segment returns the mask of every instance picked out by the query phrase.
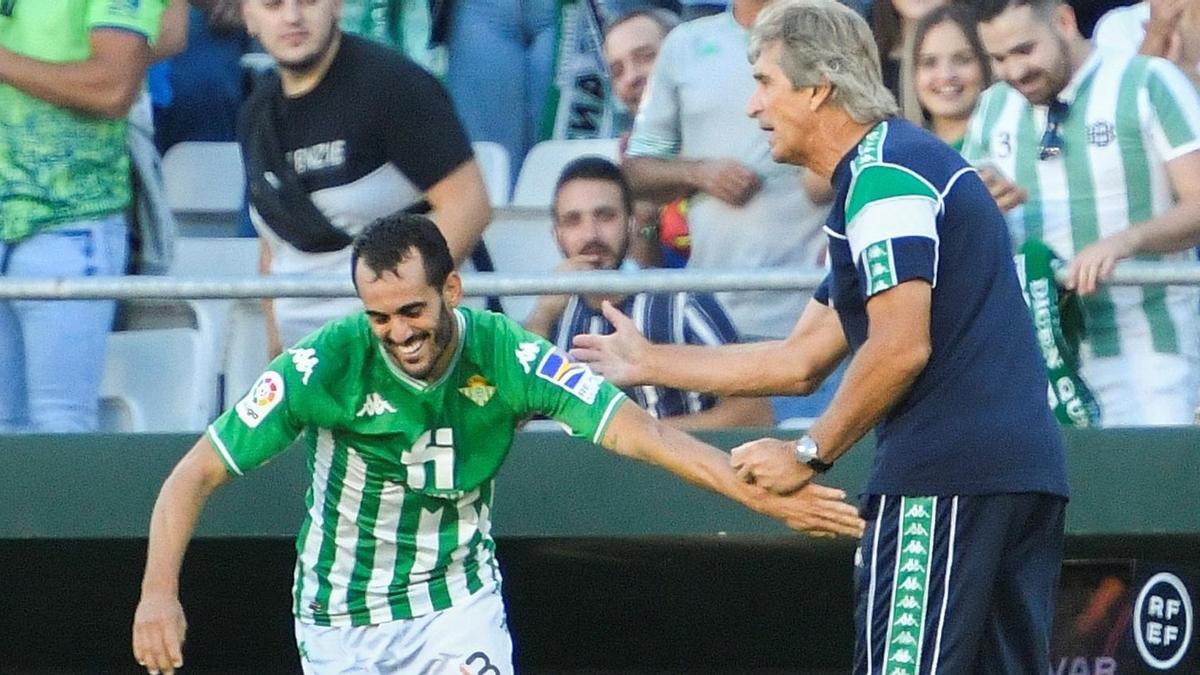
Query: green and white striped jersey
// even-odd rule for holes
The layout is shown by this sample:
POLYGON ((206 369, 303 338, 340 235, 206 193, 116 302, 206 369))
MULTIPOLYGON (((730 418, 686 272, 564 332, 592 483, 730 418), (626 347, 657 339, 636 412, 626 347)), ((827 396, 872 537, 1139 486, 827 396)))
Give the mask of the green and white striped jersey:
POLYGON ((497 587, 500 579, 490 530, 494 477, 507 454, 518 424, 533 414, 544 414, 598 443, 624 395, 606 381, 501 315, 461 308, 454 311, 460 331, 454 359, 443 377, 430 383, 414 380, 394 365, 372 333, 363 312, 329 324, 274 360, 245 398, 211 424, 206 434, 230 472, 239 475, 266 462, 291 444, 303 431, 311 482, 306 497, 306 516, 298 534, 293 611, 302 622, 335 626, 375 624, 446 609, 481 589, 497 587))
MULTIPOLYGON (((1039 146, 1047 122, 1047 106, 1032 106, 1023 95, 1004 82, 994 85, 982 95, 971 121, 962 154, 975 165, 991 164, 1029 192, 1028 202, 1006 216, 1016 246, 1031 238, 1044 241, 1060 258, 1068 259, 1091 243, 1145 221, 1169 209, 1175 203, 1165 164, 1177 157, 1200 149, 1200 96, 1184 75, 1168 61, 1095 49, 1058 98, 1069 105, 1067 116, 1061 127, 1062 151, 1059 156, 1039 160, 1039 146)), ((1092 357, 1116 357, 1128 351, 1180 354, 1182 341, 1195 339, 1198 324, 1196 291, 1183 287, 1106 287, 1084 300, 1088 337, 1085 347, 1092 357)), ((1195 259, 1191 250, 1165 256, 1141 256, 1142 260, 1195 259)))

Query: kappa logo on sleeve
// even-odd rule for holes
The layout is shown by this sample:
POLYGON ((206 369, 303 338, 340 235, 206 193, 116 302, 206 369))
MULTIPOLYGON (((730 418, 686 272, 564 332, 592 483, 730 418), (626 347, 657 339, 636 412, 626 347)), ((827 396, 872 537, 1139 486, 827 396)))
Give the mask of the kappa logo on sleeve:
POLYGON ((514 354, 526 374, 530 374, 531 370, 531 365, 537 358, 540 352, 537 343, 531 342, 521 342, 514 354))
POLYGON ((312 348, 292 348, 287 350, 291 356, 293 364, 298 372, 302 375, 302 384, 307 385, 315 367, 319 364, 319 360, 316 356, 316 351, 312 348))
POLYGON ((274 409, 281 401, 284 395, 284 381, 281 375, 273 371, 267 371, 261 375, 249 392, 235 407, 236 413, 241 420, 250 428, 256 428, 270 411, 274 409))
POLYGON ((537 376, 553 383, 564 389, 589 405, 593 404, 603 379, 592 371, 587 365, 572 361, 563 353, 556 349, 548 352, 542 360, 537 369, 537 376))

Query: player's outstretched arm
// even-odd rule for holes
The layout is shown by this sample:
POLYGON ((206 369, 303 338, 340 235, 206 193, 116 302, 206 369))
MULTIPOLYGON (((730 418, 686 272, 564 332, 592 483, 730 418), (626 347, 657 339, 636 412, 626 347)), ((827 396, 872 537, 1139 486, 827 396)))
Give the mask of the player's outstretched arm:
POLYGON ((602 444, 621 455, 655 464, 691 483, 729 497, 753 510, 781 521, 794 530, 814 535, 832 535, 861 536, 865 523, 860 519, 856 508, 845 501, 846 496, 843 490, 809 483, 803 489, 786 496, 775 495, 762 488, 740 481, 731 467, 728 454, 681 431, 676 430, 653 418, 627 399, 621 403, 606 431, 602 444))
POLYGON ((183 664, 182 647, 186 630, 186 622, 178 596, 178 577, 184 554, 200 512, 212 491, 228 480, 228 474, 206 436, 202 436, 176 466, 161 488, 151 518, 146 568, 142 584, 141 596, 133 622, 133 652, 137 661, 151 673, 172 673, 183 664))
POLYGON ((848 352, 848 345, 834 309, 811 300, 789 336, 783 340, 713 346, 654 344, 647 342, 630 319, 606 302, 602 310, 615 329, 611 335, 577 335, 573 340, 572 356, 591 365, 594 370, 619 386, 650 384, 694 391, 712 392, 724 396, 762 396, 812 393, 848 352))

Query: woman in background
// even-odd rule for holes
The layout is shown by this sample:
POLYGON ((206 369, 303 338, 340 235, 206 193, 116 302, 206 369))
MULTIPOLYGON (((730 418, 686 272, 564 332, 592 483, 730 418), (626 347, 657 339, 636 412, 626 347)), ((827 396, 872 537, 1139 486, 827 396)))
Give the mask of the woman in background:
POLYGON ((946 143, 961 151, 969 119, 981 93, 991 82, 990 62, 977 34, 975 16, 970 6, 964 3, 955 3, 934 9, 922 18, 915 28, 912 54, 914 87, 926 127, 946 143))

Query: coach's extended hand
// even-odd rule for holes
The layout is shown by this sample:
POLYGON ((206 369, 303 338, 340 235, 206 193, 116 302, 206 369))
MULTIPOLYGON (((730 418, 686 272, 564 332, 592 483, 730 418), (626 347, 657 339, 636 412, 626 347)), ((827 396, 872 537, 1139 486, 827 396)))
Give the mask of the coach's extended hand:
POLYGON ((602 305, 603 316, 614 326, 614 333, 607 335, 580 334, 573 337, 571 355, 575 358, 589 364, 592 369, 619 387, 648 383, 649 377, 639 369, 645 365, 645 354, 649 343, 639 331, 633 321, 605 300, 602 305))
POLYGON ((783 441, 771 438, 765 438, 740 445, 731 451, 731 465, 737 472, 738 477, 745 482, 754 484, 777 494, 790 494, 807 484, 814 477, 814 471, 808 466, 797 461, 794 454, 795 445, 794 441, 783 441))
POLYGON ((182 648, 186 631, 186 620, 178 597, 172 594, 143 594, 136 611, 133 626, 133 651, 137 662, 146 668, 150 675, 159 673, 170 674, 183 665, 182 648))

